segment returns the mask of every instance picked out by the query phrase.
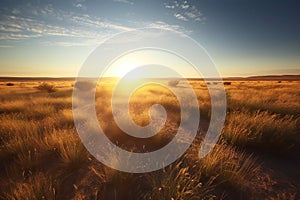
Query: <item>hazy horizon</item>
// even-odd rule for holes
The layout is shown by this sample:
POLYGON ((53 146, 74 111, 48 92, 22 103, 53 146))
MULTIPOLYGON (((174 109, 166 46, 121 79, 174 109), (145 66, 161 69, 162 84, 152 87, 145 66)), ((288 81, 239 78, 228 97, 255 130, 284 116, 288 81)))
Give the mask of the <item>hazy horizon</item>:
MULTIPOLYGON (((222 76, 218 78, 219 77, 205 77, 208 79, 216 79, 223 78, 221 79, 232 78, 242 78, 261 77, 270 77, 293 76, 300 76, 300 73, 296 74, 267 74, 259 75, 241 76, 222 76)), ((58 79, 62 79, 67 78, 65 79, 80 78, 86 78, 97 79, 100 77, 85 77, 67 76, 11 76, 7 75, 9 76, 2 75, 4 76, 0 76, 0 78, 32 78, 36 79, 41 78, 58 79)), ((142 77, 139 79, 169 79, 167 78, 173 79, 177 78, 179 79, 181 78, 170 76, 167 76, 163 77, 142 77)), ((104 76, 100 78, 109 78, 116 79, 120 79, 123 77, 117 76, 104 76)), ((203 77, 186 77, 184 78, 191 79, 203 79, 203 77)))

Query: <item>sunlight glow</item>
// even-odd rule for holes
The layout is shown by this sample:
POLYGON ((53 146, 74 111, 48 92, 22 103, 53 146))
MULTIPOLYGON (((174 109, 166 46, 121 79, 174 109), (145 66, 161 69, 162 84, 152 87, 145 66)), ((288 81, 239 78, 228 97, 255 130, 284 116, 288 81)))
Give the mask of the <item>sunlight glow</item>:
MULTIPOLYGON (((181 58, 175 55, 165 51, 158 50, 154 50, 144 49, 146 50, 141 50, 128 53, 116 59, 108 68, 104 74, 104 76, 109 77, 123 77, 129 72, 133 70, 138 67, 145 66, 143 65, 159 64, 164 66, 169 67, 186 77, 190 77, 197 76, 197 73, 191 65, 181 58)), ((161 72, 163 71, 158 71, 152 74, 147 74, 140 71, 139 73, 133 73, 126 79, 149 78, 154 78, 152 77, 158 78, 156 77, 165 78, 169 75, 161 72)))

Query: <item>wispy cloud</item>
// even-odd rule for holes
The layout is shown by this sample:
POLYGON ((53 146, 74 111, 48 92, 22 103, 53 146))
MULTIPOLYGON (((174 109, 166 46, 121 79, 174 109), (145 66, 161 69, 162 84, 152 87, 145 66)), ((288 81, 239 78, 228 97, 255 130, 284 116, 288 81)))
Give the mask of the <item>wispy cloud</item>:
POLYGON ((45 45, 49 45, 54 44, 60 46, 92 46, 97 44, 102 40, 111 34, 123 31, 128 31, 134 28, 126 26, 120 24, 102 19, 98 17, 94 17, 87 15, 71 12, 67 12, 53 8, 50 4, 41 9, 31 6, 29 10, 15 9, 17 14, 10 13, 1 15, 0 26, 0 40, 11 41, 21 41, 32 38, 40 38, 42 42, 41 43, 45 45), (31 12, 30 16, 25 12, 31 12), (62 37, 64 41, 62 42, 62 37), (60 22, 64 21, 64 23, 60 22))
POLYGON ((188 20, 186 17, 179 13, 175 13, 174 15, 177 19, 185 21, 189 21, 188 20))
POLYGON ((134 2, 127 0, 114 0, 114 2, 116 2, 128 4, 133 5, 134 3, 134 2))
POLYGON ((86 10, 85 1, 86 0, 76 0, 73 4, 74 7, 78 9, 86 10))
POLYGON ((196 8, 196 6, 190 4, 187 0, 178 2, 180 1, 178 1, 176 0, 169 4, 165 4, 164 7, 167 9, 173 10, 175 12, 173 16, 179 20, 186 21, 192 20, 196 21, 201 22, 205 21, 206 19, 202 13, 196 8))
POLYGON ((15 28, 17 27, 12 26, 8 27, 5 25, 1 24, 1 20, 0 23, 0 31, 5 32, 19 32, 22 30, 20 28, 22 27, 15 28))
POLYGON ((196 21, 202 21, 206 20, 206 19, 200 11, 194 6, 190 6, 184 14, 186 14, 184 15, 191 19, 194 19, 196 21))
POLYGON ((9 45, 0 45, 0 48, 13 48, 13 46, 9 45))
MULTIPOLYGON (((69 10, 63 10, 56 8, 54 8, 52 4, 48 4, 41 7, 30 5, 22 7, 17 7, 7 12, 2 12, 0 15, 0 42, 6 44, 13 45, 19 42, 25 42, 34 39, 42 45, 61 46, 95 46, 105 39, 118 32, 129 31, 136 28, 147 27, 153 27, 168 30, 174 30, 188 34, 192 31, 187 30, 181 26, 164 22, 164 20, 151 21, 139 20, 138 19, 133 22, 127 21, 126 25, 97 16, 97 17, 91 14, 84 14, 87 12, 77 12, 69 10), (10 41, 12 43, 6 43, 10 41)), ((179 7, 186 12, 191 12, 191 14, 183 14, 180 12, 173 14, 177 19, 187 21, 192 18, 196 18, 196 10, 191 10, 191 6, 184 4, 182 5, 177 2, 173 5, 164 5, 170 9, 179 7)), ((75 0, 74 6, 81 4, 80 8, 85 7, 85 0, 75 0)), ((127 0, 115 0, 119 2, 132 4, 134 2, 127 0)))
POLYGON ((166 4, 165 7, 165 8, 170 9, 174 9, 176 7, 174 5, 170 5, 166 4))
POLYGON ((125 26, 118 24, 109 22, 96 17, 91 17, 88 15, 75 16, 77 15, 73 16, 72 16, 70 20, 76 23, 81 25, 86 26, 97 28, 103 28, 112 29, 118 31, 128 31, 133 29, 130 27, 125 26))
POLYGON ((169 24, 165 22, 161 21, 157 21, 155 22, 149 22, 144 25, 147 27, 153 28, 157 28, 161 29, 181 32, 185 34, 189 34, 193 31, 185 29, 178 25, 173 24, 169 24))

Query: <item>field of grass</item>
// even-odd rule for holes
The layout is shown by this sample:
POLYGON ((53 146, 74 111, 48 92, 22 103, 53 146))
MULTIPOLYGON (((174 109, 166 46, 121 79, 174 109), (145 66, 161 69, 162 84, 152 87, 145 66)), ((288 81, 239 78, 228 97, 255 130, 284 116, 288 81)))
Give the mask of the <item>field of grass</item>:
MULTIPOLYGON (((106 167, 89 154, 83 145, 74 126, 72 110, 72 94, 74 82, 69 80, 42 81, 36 80, 4 80, 0 84, 0 199, 26 199, 31 200, 50 199, 152 199, 157 200, 227 199, 299 199, 300 175, 300 81, 282 81, 234 80, 225 86, 228 104, 226 121, 220 138, 216 146, 206 157, 199 159, 198 154, 203 136, 207 130, 210 119, 210 98, 205 83, 200 80, 189 80, 198 98, 201 115, 201 120, 197 137, 185 154, 170 166, 157 171, 141 174, 134 174, 122 172, 106 167)), ((157 135, 149 139, 137 139, 124 134, 113 119, 110 102, 114 80, 108 79, 98 86, 95 100, 99 123, 110 140, 127 150, 140 152, 156 150, 167 144, 174 137, 180 122, 180 109, 176 97, 168 89, 155 85, 146 86, 136 91, 131 98, 130 111, 132 118, 138 125, 145 126, 150 122, 148 112, 151 105, 158 103, 164 106, 168 114, 165 126, 157 135)), ((185 87, 179 83, 176 87, 185 87)))

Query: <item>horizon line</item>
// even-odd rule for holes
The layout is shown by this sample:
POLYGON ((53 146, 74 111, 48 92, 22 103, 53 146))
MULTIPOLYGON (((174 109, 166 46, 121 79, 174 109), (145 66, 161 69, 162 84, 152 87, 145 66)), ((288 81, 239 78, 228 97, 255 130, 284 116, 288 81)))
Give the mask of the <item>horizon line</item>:
MULTIPOLYGON (((271 77, 299 77, 300 80, 300 74, 277 74, 275 75, 271 74, 269 75, 260 75, 240 76, 232 76, 212 77, 192 77, 194 76, 188 77, 179 78, 177 77, 142 77, 139 79, 167 79, 169 78, 174 79, 174 78, 181 79, 185 79, 183 78, 190 79, 237 79, 239 78, 244 79, 249 78, 253 78, 266 77, 264 78, 271 77)), ((23 79, 21 78, 28 79, 67 79, 86 78, 99 79, 100 77, 85 77, 67 76, 0 76, 0 79, 23 79)), ((108 77, 110 76, 101 77, 102 78, 107 78, 120 79, 123 77, 114 76, 108 77)))

